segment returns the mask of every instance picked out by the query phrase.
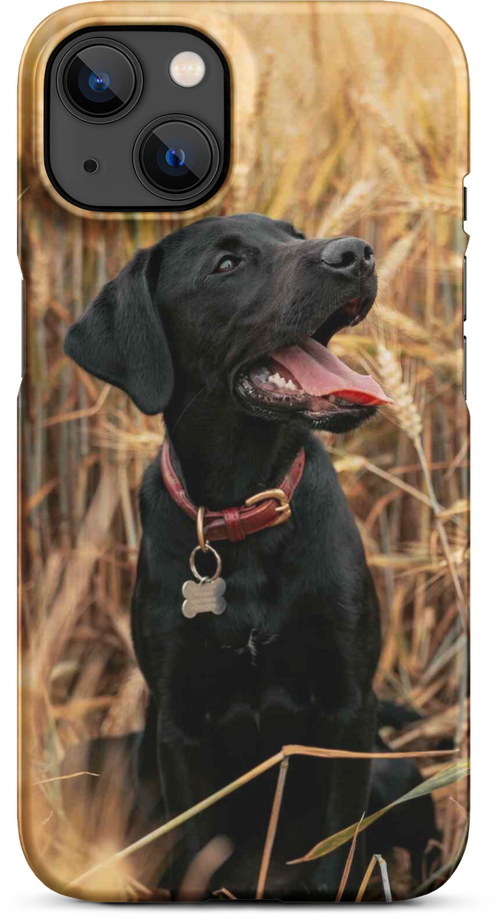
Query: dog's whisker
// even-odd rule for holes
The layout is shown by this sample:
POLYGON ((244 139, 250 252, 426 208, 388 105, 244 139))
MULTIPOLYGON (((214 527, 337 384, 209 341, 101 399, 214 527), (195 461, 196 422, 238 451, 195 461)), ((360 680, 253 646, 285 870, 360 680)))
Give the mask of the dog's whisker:
POLYGON ((177 428, 180 422, 184 417, 187 412, 197 398, 204 392, 208 392, 208 386, 204 386, 201 390, 196 393, 188 403, 184 409, 181 413, 170 432, 173 433, 177 428))

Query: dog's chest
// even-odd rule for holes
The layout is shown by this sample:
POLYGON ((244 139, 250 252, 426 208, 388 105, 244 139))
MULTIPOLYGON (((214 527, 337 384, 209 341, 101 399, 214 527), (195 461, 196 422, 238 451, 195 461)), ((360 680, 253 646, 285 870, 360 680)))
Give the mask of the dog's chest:
POLYGON ((266 661, 275 653, 269 652, 269 648, 280 639, 280 633, 272 633, 267 630, 260 630, 256 627, 252 627, 247 634, 233 637, 235 638, 221 644, 220 648, 222 652, 229 653, 233 655, 236 661, 241 661, 244 665, 249 664, 255 667, 265 665, 266 661))
MULTIPOLYGON (((328 582, 322 583, 324 572, 314 571, 314 583, 310 583, 303 570, 299 570, 297 552, 289 552, 288 556, 274 556, 258 550, 255 545, 250 551, 247 547, 233 566, 225 564, 228 571, 225 595, 226 607, 221 615, 203 614, 203 631, 207 645, 217 660, 230 660, 236 671, 250 667, 261 672, 269 667, 285 667, 298 672, 305 653, 312 654, 331 637, 331 630, 327 623, 334 604, 328 582)), ((188 632, 190 624, 188 620, 184 632, 188 632)))

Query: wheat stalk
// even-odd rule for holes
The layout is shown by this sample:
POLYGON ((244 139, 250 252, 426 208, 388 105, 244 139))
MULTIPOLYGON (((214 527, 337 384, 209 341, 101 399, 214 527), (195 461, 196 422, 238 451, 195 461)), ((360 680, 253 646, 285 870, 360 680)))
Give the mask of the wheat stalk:
POLYGON ((373 199, 377 189, 377 183, 373 180, 359 180, 351 189, 347 195, 341 202, 334 204, 332 208, 323 219, 318 232, 319 236, 326 237, 342 233, 350 226, 356 222, 367 208, 368 203, 373 199))
POLYGON ((428 343, 428 333, 426 329, 414 319, 405 313, 385 304, 377 299, 375 314, 378 321, 385 325, 389 326, 392 332, 399 333, 415 341, 428 343))
POLYGON ((387 392, 393 399, 393 404, 391 408, 401 428, 411 439, 415 443, 421 435, 423 427, 420 413, 415 403, 410 387, 404 379, 401 363, 389 349, 383 344, 379 342, 377 357, 380 374, 387 392))
POLYGON ((376 119, 379 125, 383 126, 385 138, 388 145, 393 151, 397 158, 411 164, 419 173, 423 172, 421 164, 419 149, 412 137, 400 126, 384 104, 372 94, 365 94, 358 97, 356 101, 365 111, 376 119))
POLYGON ((382 288, 391 280, 407 259, 414 246, 416 240, 425 224, 424 218, 421 218, 412 230, 404 233, 393 245, 385 257, 380 268, 377 271, 379 283, 382 288))
POLYGON ((456 568, 455 562, 441 514, 441 509, 436 496, 431 475, 422 441, 422 433, 423 427, 421 415, 414 400, 410 387, 404 379, 401 365, 393 353, 381 342, 378 347, 378 363, 382 380, 394 402, 391 408, 401 428, 413 442, 418 455, 435 518, 436 526, 450 572, 456 595, 458 607, 464 629, 467 632, 467 613, 464 595, 456 568))

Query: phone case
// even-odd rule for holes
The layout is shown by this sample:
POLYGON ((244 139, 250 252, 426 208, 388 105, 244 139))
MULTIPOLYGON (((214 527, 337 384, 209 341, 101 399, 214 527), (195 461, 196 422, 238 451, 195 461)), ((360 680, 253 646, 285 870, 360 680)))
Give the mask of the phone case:
POLYGON ((29 40, 20 66, 19 254, 24 284, 25 368, 20 394, 20 834, 27 861, 43 883, 64 895, 99 901, 244 899, 297 901, 406 899, 425 894, 446 882, 462 857, 468 826, 468 413, 464 396, 463 299, 463 180, 468 171, 468 76, 460 40, 437 15, 413 5, 377 2, 104 2, 70 6, 45 19, 29 40), (43 157, 44 69, 53 49, 68 35, 95 25, 190 27, 209 36, 225 54, 231 71, 232 155, 228 178, 208 204, 182 213, 97 213, 73 207, 50 185, 43 157), (324 341, 296 335, 325 311, 327 274, 333 305, 356 276, 360 291, 338 306, 344 329, 317 355, 339 323, 322 324, 324 341), (209 248, 221 225, 238 239, 201 281, 198 249, 209 248), (241 377, 230 394, 227 369, 245 347, 269 362, 241 377), (166 257, 179 291, 187 291, 160 328, 152 294, 171 302, 166 257), (182 385, 194 366, 205 385, 188 403, 182 385), (328 429, 325 400, 348 419, 328 429), (182 404, 164 428, 161 412, 170 397, 182 404), (370 422, 350 429, 352 415, 368 417, 374 402, 380 406, 370 422), (371 579, 378 595, 382 640, 379 646, 371 579), (280 436, 289 437, 284 465, 276 458, 280 436), (229 223, 191 224, 246 214, 229 223), (379 292, 373 305, 375 257, 379 292))

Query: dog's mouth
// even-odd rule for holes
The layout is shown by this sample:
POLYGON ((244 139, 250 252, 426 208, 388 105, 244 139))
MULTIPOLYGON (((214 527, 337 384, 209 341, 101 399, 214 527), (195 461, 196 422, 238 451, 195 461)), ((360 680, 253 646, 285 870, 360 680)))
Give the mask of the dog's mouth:
POLYGON ((333 414, 359 412, 366 416, 371 416, 377 406, 392 403, 390 399, 373 377, 355 372, 328 349, 326 345, 333 335, 343 328, 359 324, 370 310, 373 300, 353 299, 327 319, 312 335, 288 346, 282 346, 262 357, 245 369, 238 379, 237 388, 240 397, 264 409, 273 409, 300 413, 314 421, 328 420, 333 414))

